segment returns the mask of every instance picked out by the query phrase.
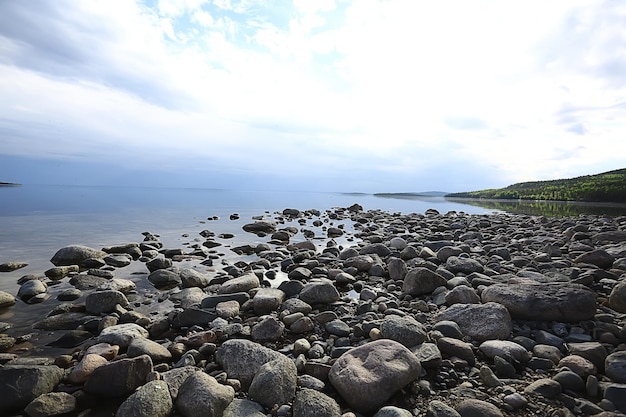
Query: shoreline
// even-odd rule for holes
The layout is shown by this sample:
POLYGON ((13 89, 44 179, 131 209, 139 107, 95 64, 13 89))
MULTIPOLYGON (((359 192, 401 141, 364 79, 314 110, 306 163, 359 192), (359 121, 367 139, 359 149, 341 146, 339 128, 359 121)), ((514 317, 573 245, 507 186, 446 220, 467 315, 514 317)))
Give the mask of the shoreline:
MULTIPOLYGON (((561 409, 624 407, 620 377, 610 370, 625 363, 620 352, 626 350, 626 324, 624 320, 626 293, 613 291, 626 281, 626 236, 624 217, 606 218, 591 215, 568 218, 541 218, 524 215, 447 213, 403 214, 363 209, 356 205, 325 211, 289 209, 261 216, 233 234, 249 236, 250 245, 231 245, 228 234, 212 235, 210 221, 200 236, 189 236, 181 248, 164 248, 157 235, 146 233, 143 240, 92 251, 87 258, 71 258, 83 264, 76 268, 67 260, 21 284, 43 300, 66 291, 68 300, 35 326, 34 333, 52 333, 55 339, 67 334, 71 340, 58 342, 53 357, 39 359, 37 347, 26 349, 38 336, 29 336, 0 356, 0 375, 23 363, 38 371, 60 375, 46 392, 70 393, 95 399, 113 398, 107 409, 124 410, 156 384, 165 383, 170 392, 169 412, 185 413, 185 394, 193 388, 178 384, 179 394, 173 396, 171 375, 184 372, 202 386, 219 385, 226 414, 246 404, 268 414, 273 407, 268 398, 276 400, 278 415, 301 415, 304 405, 326 407, 323 415, 373 415, 385 405, 420 416, 440 406, 459 410, 492 406, 502 415, 519 415, 527 411, 546 416, 561 409), (390 345, 384 350, 397 352, 398 368, 380 370, 373 382, 339 375, 337 362, 358 376, 362 366, 353 353, 376 347, 381 339, 390 345), (148 370, 130 387, 114 395, 116 380, 103 392, 88 381, 110 371, 123 380, 125 365, 148 370), (504 292, 508 287, 522 291, 531 284, 535 290, 546 288, 551 308, 530 308, 504 292), (98 353, 99 370, 75 380, 71 375, 86 364, 88 346, 108 343, 115 354, 98 353), (270 356, 286 385, 253 383, 255 378, 270 378, 261 371, 270 356), (375 401, 365 407, 350 399, 366 388, 375 401), (567 365, 585 386, 571 385, 578 378, 562 372, 567 365), (69 285, 82 293, 73 301, 69 285), (397 387, 389 383, 388 377, 405 383, 397 387), (250 359, 244 364, 236 359, 242 355, 250 359), (614 357, 618 365, 604 363, 614 357)), ((0 412, 21 412, 33 400, 24 389, 0 401, 0 412)), ((72 414, 101 408, 97 401, 73 404, 72 414)), ((11 334, 11 328, 1 330, 3 347, 23 335, 11 334)))

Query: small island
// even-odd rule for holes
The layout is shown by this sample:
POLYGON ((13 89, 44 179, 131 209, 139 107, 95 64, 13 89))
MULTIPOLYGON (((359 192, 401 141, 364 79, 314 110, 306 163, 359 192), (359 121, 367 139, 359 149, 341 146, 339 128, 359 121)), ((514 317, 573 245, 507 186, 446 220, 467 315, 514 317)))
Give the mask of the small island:
POLYGON ((9 187, 20 186, 22 185, 18 183, 4 182, 0 182, 0 187, 9 187))

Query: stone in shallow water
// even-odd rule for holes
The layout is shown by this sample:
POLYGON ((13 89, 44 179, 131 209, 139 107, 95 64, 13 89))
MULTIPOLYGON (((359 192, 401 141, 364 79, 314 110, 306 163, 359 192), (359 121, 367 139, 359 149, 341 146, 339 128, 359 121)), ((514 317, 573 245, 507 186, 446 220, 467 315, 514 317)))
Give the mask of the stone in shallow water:
POLYGON ((90 259, 101 259, 108 255, 105 252, 80 245, 71 245, 66 247, 59 249, 52 258, 51 262, 56 266, 81 265, 86 266, 86 265, 90 259))
POLYGON ((329 375, 329 379, 332 384, 351 407, 361 412, 370 413, 376 410, 399 389, 418 378, 421 370, 421 366, 416 356, 400 343, 390 340, 383 339, 365 344, 350 350, 342 355, 332 366, 329 375))
POLYGON ((11 306, 15 304, 15 297, 12 295, 3 291, 0 291, 0 309, 6 307, 11 306))
POLYGON ((596 294, 584 285, 574 284, 550 283, 546 284, 497 284, 487 287, 480 296, 483 302, 495 302, 504 305, 509 311, 513 318, 527 320, 574 322, 592 319, 596 312, 596 294))

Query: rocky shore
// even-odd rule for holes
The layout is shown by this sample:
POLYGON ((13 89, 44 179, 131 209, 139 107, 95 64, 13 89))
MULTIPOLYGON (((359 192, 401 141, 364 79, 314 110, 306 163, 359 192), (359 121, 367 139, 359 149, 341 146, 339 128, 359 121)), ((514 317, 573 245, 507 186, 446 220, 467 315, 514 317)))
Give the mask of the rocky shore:
MULTIPOLYGON (((51 357, 34 355, 20 347, 23 340, 11 332, 11 323, 0 323, 0 415, 56 416, 323 417, 588 416, 621 416, 626 414, 626 217, 583 216, 560 218, 502 214, 478 215, 430 210, 423 214, 391 213, 354 206, 324 211, 290 209, 252 219, 240 231, 256 243, 236 246, 225 243, 234 236, 204 230, 181 248, 164 247, 157 234, 146 232, 140 241, 97 249, 74 245, 59 249, 50 260, 55 266, 39 275, 22 276, 17 295, 0 292, 0 309, 11 309, 15 303, 36 304, 56 296, 57 306, 33 325, 34 331, 56 335, 51 345, 62 352, 51 357), (144 274, 126 272, 132 265, 140 265, 144 274)), ((17 271, 26 263, 16 260, 0 265, 3 271, 17 271)))

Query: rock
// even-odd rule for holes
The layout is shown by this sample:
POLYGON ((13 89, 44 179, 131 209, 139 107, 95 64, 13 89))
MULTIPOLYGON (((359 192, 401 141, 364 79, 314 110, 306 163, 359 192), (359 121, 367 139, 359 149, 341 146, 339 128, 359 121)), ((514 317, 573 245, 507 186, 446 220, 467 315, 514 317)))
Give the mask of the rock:
POLYGON ((60 301, 72 301, 77 299, 81 297, 82 293, 82 291, 76 288, 70 288, 68 289, 63 291, 57 295, 57 299, 60 301))
POLYGON ((612 267, 614 260, 615 262, 615 257, 611 255, 602 249, 597 249, 592 251, 586 252, 576 257, 574 260, 575 263, 583 263, 590 264, 600 267, 598 268, 608 269, 612 267))
POLYGON ((465 399, 458 404, 456 408, 459 413, 461 417, 503 417, 502 412, 494 405, 488 402, 476 399, 465 399))
POLYGON ((415 296, 432 293, 437 288, 446 285, 446 279, 442 276, 426 268, 420 267, 409 270, 405 277, 403 283, 402 291, 410 295, 415 296))
POLYGON ((479 371, 479 375, 482 382, 486 387, 492 388, 504 385, 504 384, 494 373, 487 365, 482 365, 479 371))
POLYGON ((232 387, 219 384, 216 379, 203 372, 195 372, 187 378, 180 388, 175 404, 178 411, 185 417, 222 417, 223 413, 226 408, 234 399, 234 390, 232 387))
POLYGON ((561 371, 551 378, 558 382, 561 386, 563 391, 567 390, 577 392, 584 392, 585 388, 585 381, 577 374, 571 371, 561 371))
POLYGON ((168 258, 158 257, 146 262, 146 266, 150 272, 153 272, 157 270, 170 268, 173 264, 171 259, 168 258))
POLYGON ((246 224, 242 227, 244 231, 251 233, 258 234, 260 233, 265 234, 269 234, 273 233, 277 230, 277 226, 275 222, 266 220, 261 220, 246 224))
POLYGON ((220 295, 221 294, 230 294, 242 292, 246 292, 254 288, 258 288, 260 284, 258 277, 254 273, 250 272, 239 277, 231 279, 222 284, 218 291, 220 295))
POLYGON ((522 363, 528 362, 533 355, 525 349, 525 348, 517 343, 511 341, 497 340, 487 340, 479 345, 479 350, 486 356, 492 359, 496 356, 505 357, 509 356, 522 363))
POLYGON ((408 271, 407 265, 406 265, 405 261, 399 258, 392 258, 387 262, 387 266, 390 279, 396 281, 400 280, 404 280, 405 277, 408 271))
POLYGON ((24 302, 31 303, 30 301, 38 296, 47 292, 47 285, 41 281, 37 279, 27 281, 21 285, 18 291, 17 297, 24 301, 24 302))
POLYGON ((609 305, 612 309, 617 311, 621 313, 626 313, 626 280, 623 280, 615 285, 612 290, 609 297, 609 305))
POLYGON ((128 357, 137 357, 143 355, 149 355, 153 362, 166 362, 172 360, 172 354, 166 347, 149 339, 138 337, 140 338, 133 338, 128 348, 127 353, 128 357))
POLYGON ((445 304, 449 306, 455 304, 476 304, 480 303, 480 298, 474 289, 465 285, 461 285, 454 288, 448 292, 445 296, 445 304))
POLYGON ((482 302, 496 302, 505 306, 513 318, 525 320, 560 321, 565 322, 575 322, 592 319, 596 312, 596 294, 584 285, 574 284, 549 283, 547 284, 497 284, 489 286, 481 293, 482 302))
POLYGON ((12 272, 28 266, 28 263, 24 262, 15 261, 11 262, 8 262, 0 264, 0 272, 12 272))
POLYGON ((93 334, 89 332, 80 330, 71 330, 66 332, 58 339, 54 341, 47 344, 49 346, 64 348, 69 348, 78 346, 87 340, 91 339, 93 336, 93 334))
POLYGON ((234 399, 225 409, 222 417, 266 417, 263 406, 256 402, 245 399, 234 399))
POLYGON ((82 359, 71 371, 68 377, 68 381, 72 384, 77 385, 83 384, 93 372, 95 369, 108 363, 105 358, 97 354, 86 354, 82 359))
POLYGON ((135 358, 123 359, 110 362, 95 369, 88 378, 84 386, 84 390, 89 393, 99 397, 112 398, 121 397, 130 395, 133 391, 146 382, 146 378, 152 370, 152 360, 148 355, 143 355, 135 358))
POLYGON ((127 348, 135 338, 148 338, 149 332, 142 327, 134 323, 124 323, 105 328, 100 334, 97 339, 99 343, 107 343, 117 345, 123 348, 127 348))
POLYGON ((5 352, 9 350, 14 346, 16 342, 15 338, 5 334, 0 334, 0 352, 5 352))
POLYGON ((71 273, 79 273, 79 265, 70 265, 66 266, 54 267, 49 269, 44 272, 45 276, 54 281, 60 280, 65 277, 71 273))
POLYGON ((457 323, 452 321, 446 320, 441 320, 433 325, 433 330, 439 331, 443 336, 458 339, 463 339, 463 333, 457 323))
POLYGON ((613 382, 622 383, 626 383, 626 351, 616 351, 607 356, 605 362, 604 369, 605 367, 605 373, 613 382))
POLYGON ((303 301, 309 304, 329 304, 339 300, 340 296, 336 288, 330 280, 324 278, 318 280, 312 281, 305 284, 298 297, 303 301))
POLYGON ((595 365, 589 360, 578 355, 571 354, 561 359, 558 363, 558 367, 566 367, 582 377, 585 378, 590 375, 594 375, 597 373, 597 369, 595 365))
POLYGON ((107 290, 105 291, 97 291, 89 294, 85 300, 85 308, 87 313, 98 315, 102 313, 109 313, 114 311, 117 305, 123 307, 127 307, 129 303, 126 297, 123 293, 118 291, 107 290))
POLYGON ((456 322, 463 331, 465 335, 469 336, 478 341, 497 339, 504 339, 508 338, 512 329, 512 321, 508 311, 504 306, 498 303, 488 302, 485 304, 456 304, 449 307, 437 316, 437 321, 446 320, 456 322))
POLYGON ((346 337, 350 335, 351 330, 348 324, 343 321, 339 319, 335 319, 325 323, 325 328, 328 333, 340 337, 346 337))
POLYGON ((215 354, 215 360, 227 373, 229 378, 238 379, 241 383, 243 388, 247 389, 250 385, 255 375, 262 365, 273 360, 291 360, 278 352, 272 350, 252 341, 241 339, 230 339, 223 343, 217 350, 215 354))
POLYGON ((533 382, 524 389, 524 393, 538 395, 550 399, 555 399, 560 394, 562 390, 561 385, 557 382, 551 379, 543 378, 533 382))
POLYGON ((152 284, 156 288, 171 288, 180 285, 182 281, 179 274, 175 272, 168 269, 158 269, 148 275, 148 279, 152 284))
POLYGON ((252 300, 253 308, 256 314, 260 315, 267 314, 278 309, 282 303, 285 298, 285 294, 282 290, 274 288, 262 288, 257 291, 252 300))
POLYGON ((415 320, 413 317, 407 316, 400 317, 398 316, 385 317, 380 325, 381 336, 386 339, 390 339, 400 343, 408 348, 421 344, 426 340, 426 331, 423 325, 415 320))
POLYGON ((612 402, 616 409, 626 414, 626 385, 622 384, 609 384, 604 391, 604 398, 612 402))
POLYGON ((439 349, 436 344, 426 342, 412 348, 411 350, 416 356, 424 368, 436 368, 440 366, 442 361, 442 355, 439 349))
POLYGON ((103 260, 108 265, 113 267, 120 268, 130 265, 132 261, 132 257, 128 254, 110 254, 112 255, 105 256, 103 260))
POLYGON ((413 417, 413 414, 408 410, 393 406, 385 406, 380 409, 373 417, 413 417))
POLYGON ((503 399, 504 402, 515 409, 519 409, 524 408, 528 405, 528 401, 525 397, 520 394, 516 392, 516 393, 506 395, 503 399))
POLYGON ((248 392, 251 399, 261 404, 270 409, 276 405, 280 406, 289 403, 294 397, 296 391, 297 377, 297 370, 295 364, 290 360, 274 360, 262 365, 256 373, 249 388, 248 392))
POLYGON ((344 267, 351 267, 355 268, 359 271, 364 272, 369 271, 375 263, 375 261, 373 257, 369 255, 356 255, 358 256, 351 257, 344 261, 344 267))
POLYGON ((577 355, 578 356, 586 359, 591 362, 598 369, 604 369, 604 364, 608 353, 604 345, 598 342, 582 342, 578 343, 568 343, 567 348, 571 356, 577 355))
POLYGON ((267 316, 258 323, 252 327, 251 336, 254 341, 261 342, 265 342, 276 341, 281 338, 285 328, 285 326, 282 322, 271 316, 267 316))
POLYGON ((2 291, 0 291, 0 309, 14 305, 16 301, 14 296, 6 292, 2 291))
POLYGON ((199 368, 194 366, 182 366, 184 367, 175 368, 165 372, 161 373, 162 380, 167 383, 172 400, 175 401, 178 396, 179 389, 189 376, 196 372, 200 372, 203 371, 199 368))
POLYGON ((238 316, 240 312, 240 304, 235 300, 229 300, 231 301, 226 301, 218 303, 215 307, 216 312, 219 317, 226 319, 230 319, 238 316))
POLYGON ((88 320, 89 320, 95 317, 93 316, 81 313, 68 312, 70 313, 64 313, 48 317, 40 321, 36 322, 33 326, 33 328, 46 331, 67 330, 73 330, 82 325, 88 320))
POLYGON ((181 279, 182 285, 185 288, 197 287, 202 288, 206 287, 209 283, 209 277, 206 275, 192 268, 184 268, 180 270, 179 275, 181 279))
POLYGON ((239 293, 223 294, 217 295, 213 295, 203 298, 201 303, 201 307, 208 309, 216 307, 219 303, 227 301, 237 301, 241 305, 250 299, 250 296, 245 292, 237 292, 239 293))
POLYGON ((429 402, 427 412, 427 417, 461 417, 459 413, 454 409, 443 402, 438 400, 433 400, 429 402))
POLYGON ((472 345, 461 340, 456 339, 452 338, 443 337, 437 340, 437 346, 440 351, 444 357, 456 357, 460 359, 465 360, 472 367, 475 363, 475 358, 473 350, 472 345))
POLYGON ((332 366, 329 375, 330 382, 351 407, 363 413, 371 413, 376 410, 399 389, 418 378, 422 367, 414 354, 396 341, 382 339, 364 344, 352 349, 340 356, 332 366))
POLYGON ((300 390, 296 393, 293 405, 293 417, 340 417, 342 416, 340 408, 337 402, 327 395, 315 390, 305 388, 300 390))
POLYGON ((72 245, 59 249, 55 254, 50 261, 56 266, 67 266, 71 265, 88 266, 89 262, 88 261, 93 258, 97 259, 101 259, 107 256, 106 252, 79 245, 72 245))
POLYGON ((32 401, 41 395, 51 392, 60 382, 64 374, 63 370, 56 366, 22 365, 5 365, 0 367, 0 403, 0 415, 9 415, 20 411, 32 401))
POLYGON ((475 259, 468 258, 455 256, 450 256, 446 261, 446 269, 451 272, 455 274, 460 272, 468 275, 475 272, 482 273, 484 269, 483 265, 475 259))
POLYGON ((24 411, 31 417, 44 417, 61 415, 73 412, 76 408, 76 398, 70 394, 63 392, 52 392, 50 393, 42 394, 27 405, 24 411))
POLYGON ((171 415, 174 409, 172 399, 168 388, 168 384, 164 381, 158 380, 148 382, 132 394, 121 404, 114 417, 167 417, 171 415))
POLYGON ((82 273, 73 276, 69 281, 71 285, 80 290, 86 290, 95 289, 100 287, 108 283, 109 278, 102 277, 88 274, 82 274, 82 273))

